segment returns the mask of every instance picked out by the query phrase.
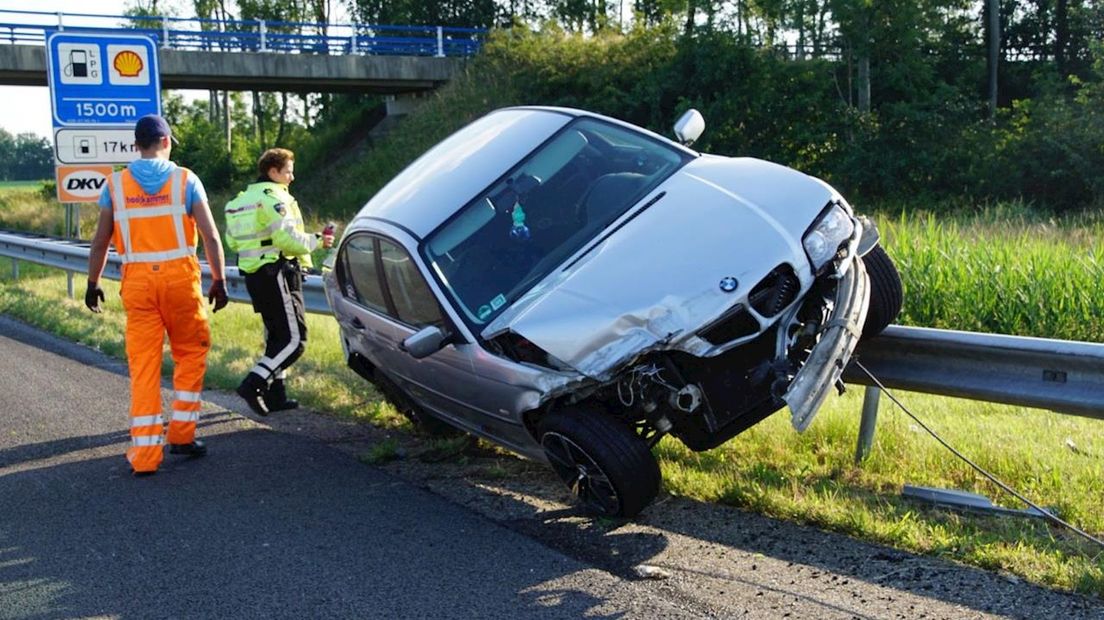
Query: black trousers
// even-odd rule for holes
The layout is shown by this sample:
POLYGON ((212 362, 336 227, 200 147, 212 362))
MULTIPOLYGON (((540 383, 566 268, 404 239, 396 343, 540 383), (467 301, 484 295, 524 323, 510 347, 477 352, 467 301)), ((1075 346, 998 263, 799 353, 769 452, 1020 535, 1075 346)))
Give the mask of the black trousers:
POLYGON ((283 372, 303 354, 307 337, 301 273, 298 263, 292 260, 281 259, 274 263, 267 264, 254 273, 245 275, 246 286, 255 311, 261 315, 265 329, 265 352, 251 371, 268 382, 285 377, 283 372))

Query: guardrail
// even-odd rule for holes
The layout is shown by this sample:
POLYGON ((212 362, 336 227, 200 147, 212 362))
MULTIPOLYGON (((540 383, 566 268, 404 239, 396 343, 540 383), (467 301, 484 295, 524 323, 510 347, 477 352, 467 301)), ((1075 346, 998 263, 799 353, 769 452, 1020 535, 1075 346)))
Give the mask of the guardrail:
MULTIPOLYGON (((19 276, 18 261, 24 261, 53 267, 64 270, 69 274, 69 296, 74 297, 72 278, 74 273, 83 274, 87 273, 90 246, 88 242, 0 230, 0 256, 11 258, 13 279, 19 276)), ((329 306, 324 293, 321 275, 304 275, 303 291, 306 310, 313 313, 330 314, 329 306)), ((248 303, 250 299, 246 289, 244 277, 234 265, 226 268, 226 285, 229 298, 234 301, 248 303)), ((103 277, 112 280, 121 280, 121 261, 115 252, 109 251, 103 277)), ((204 291, 210 283, 210 271, 207 263, 202 263, 204 291)))
POLYGON ((39 45, 54 31, 138 33, 150 36, 161 48, 191 51, 230 52, 240 51, 342 55, 383 55, 468 57, 477 53, 487 29, 438 26, 345 24, 330 24, 252 19, 236 20, 217 20, 193 18, 131 16, 13 10, 0 10, 0 43, 39 45))
MULTIPOLYGON (((1104 344, 899 326, 890 326, 881 336, 861 342, 855 355, 885 387, 1051 410, 1060 413, 1104 419, 1104 344)), ((87 272, 88 243, 48 237, 0 231, 0 256, 13 258, 13 276, 18 278, 18 261, 23 260, 79 273, 87 272)), ((856 460, 861 461, 869 452, 873 441, 880 391, 853 363, 844 373, 845 382, 866 386, 856 460)), ((303 288, 307 312, 330 314, 320 276, 306 276, 303 288)), ((235 266, 227 269, 227 290, 234 301, 249 302, 243 278, 235 266)), ((104 277, 120 279, 119 259, 111 252, 104 277)), ((204 278, 209 278, 207 266, 203 264, 204 278)))

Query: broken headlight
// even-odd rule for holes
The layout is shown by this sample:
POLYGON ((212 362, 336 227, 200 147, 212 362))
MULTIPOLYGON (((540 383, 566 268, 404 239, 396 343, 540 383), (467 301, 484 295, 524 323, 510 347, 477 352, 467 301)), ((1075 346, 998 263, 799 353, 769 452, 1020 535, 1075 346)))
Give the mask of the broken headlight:
POLYGON ((854 232, 854 224, 849 214, 839 204, 834 204, 826 210, 806 234, 803 239, 803 245, 815 272, 819 271, 827 263, 834 258, 840 246, 851 237, 854 232))

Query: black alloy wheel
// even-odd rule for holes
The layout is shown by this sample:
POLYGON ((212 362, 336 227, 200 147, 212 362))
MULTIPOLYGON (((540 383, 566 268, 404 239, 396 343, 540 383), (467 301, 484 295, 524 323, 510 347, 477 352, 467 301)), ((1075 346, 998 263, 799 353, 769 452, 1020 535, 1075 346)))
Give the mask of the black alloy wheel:
POLYGON ((651 502, 659 492, 660 474, 658 465, 646 442, 625 425, 598 410, 592 409, 563 409, 549 414, 541 423, 540 440, 543 450, 554 470, 588 512, 605 517, 633 517, 651 502))

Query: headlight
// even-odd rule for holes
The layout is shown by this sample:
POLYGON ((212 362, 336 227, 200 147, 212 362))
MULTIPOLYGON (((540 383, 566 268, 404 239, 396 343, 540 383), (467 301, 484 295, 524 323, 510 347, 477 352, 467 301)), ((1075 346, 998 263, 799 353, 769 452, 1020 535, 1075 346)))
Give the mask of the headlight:
POLYGON ((814 270, 817 271, 834 257, 841 244, 850 238, 854 231, 854 224, 849 215, 838 205, 833 205, 814 225, 803 239, 803 244, 814 270))

